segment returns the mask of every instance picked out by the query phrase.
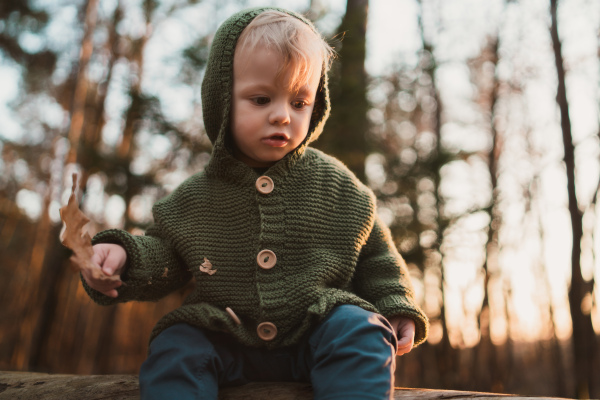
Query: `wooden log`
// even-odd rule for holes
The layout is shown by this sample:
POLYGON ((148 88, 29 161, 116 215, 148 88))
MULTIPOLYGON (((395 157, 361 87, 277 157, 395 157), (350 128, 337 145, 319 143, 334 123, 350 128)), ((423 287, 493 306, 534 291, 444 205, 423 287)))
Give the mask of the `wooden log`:
POLYGON ((0 400, 57 400, 98 399, 130 400, 139 398, 139 389, 137 376, 131 375, 71 375, 17 372, 0 372, 0 400))
MULTIPOLYGON (((0 372, 0 400, 78 400, 82 399, 91 400, 107 399, 116 400, 130 400, 139 399, 138 377, 134 375, 72 375, 19 372, 0 372)), ((307 400, 312 399, 313 395, 310 384, 297 383, 251 383, 243 386, 221 389, 219 396, 219 400, 307 400)), ((480 400, 504 398, 519 400, 531 400, 558 399, 546 397, 522 397, 514 395, 459 391, 404 388, 396 388, 393 399, 475 399, 480 400)))

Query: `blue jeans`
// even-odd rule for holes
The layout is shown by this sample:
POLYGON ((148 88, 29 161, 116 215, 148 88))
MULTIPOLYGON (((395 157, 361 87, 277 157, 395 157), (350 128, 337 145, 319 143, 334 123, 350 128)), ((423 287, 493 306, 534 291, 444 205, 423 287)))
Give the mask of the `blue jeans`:
POLYGON ((332 399, 356 400, 370 399, 379 400, 392 398, 397 341, 389 322, 382 316, 351 305, 342 305, 333 309, 327 317, 296 346, 274 350, 242 346, 226 334, 206 331, 183 323, 169 327, 159 334, 151 344, 148 358, 141 367, 139 379, 142 399, 217 399, 219 386, 233 386, 255 381, 281 381, 312 382, 314 398, 319 400, 332 399))

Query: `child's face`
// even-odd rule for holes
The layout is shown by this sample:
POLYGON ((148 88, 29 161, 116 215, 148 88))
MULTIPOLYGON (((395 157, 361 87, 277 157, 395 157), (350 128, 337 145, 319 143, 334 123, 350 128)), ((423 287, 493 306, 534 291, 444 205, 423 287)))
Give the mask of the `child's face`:
POLYGON ((272 165, 301 144, 307 135, 321 73, 321 60, 312 60, 312 74, 297 92, 290 86, 293 66, 276 77, 282 61, 280 56, 267 50, 264 46, 257 46, 252 53, 242 50, 234 54, 234 72, 232 108, 232 132, 235 145, 234 156, 252 167, 267 167, 272 165))

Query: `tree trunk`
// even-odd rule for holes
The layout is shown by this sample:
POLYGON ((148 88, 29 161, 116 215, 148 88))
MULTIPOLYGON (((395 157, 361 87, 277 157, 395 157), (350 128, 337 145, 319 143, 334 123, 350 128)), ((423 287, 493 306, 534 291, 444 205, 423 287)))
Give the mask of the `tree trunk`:
POLYGON ((488 155, 488 170, 490 178, 492 196, 490 205, 488 209, 489 221, 487 229, 487 239, 485 247, 485 259, 482 267, 484 275, 484 295, 478 318, 478 326, 480 333, 480 341, 475 350, 474 370, 477 377, 478 388, 488 388, 501 387, 502 383, 498 363, 497 350, 491 340, 491 313, 489 301, 489 285, 494 273, 490 268, 490 264, 497 264, 498 244, 498 230, 500 223, 499 213, 497 208, 498 196, 497 177, 498 179, 498 163, 501 151, 501 140, 495 124, 495 118, 496 104, 498 100, 500 83, 496 71, 499 60, 499 34, 488 43, 489 60, 494 67, 494 72, 491 92, 487 95, 488 99, 484 103, 490 108, 483 111, 489 115, 489 124, 492 141, 492 147, 488 155), (487 365, 487 368, 481 368, 481 365, 487 365))
POLYGON ((347 0, 346 13, 338 29, 343 39, 339 53, 338 65, 334 64, 332 72, 331 91, 331 101, 332 107, 331 116, 322 137, 316 142, 316 146, 343 161, 361 181, 365 181, 366 136, 369 128, 367 113, 369 106, 366 98, 367 86, 367 78, 365 70, 366 39, 368 0, 347 0))
MULTIPOLYGON (((418 21, 423 48, 421 57, 430 57, 423 70, 431 77, 431 95, 434 99, 436 104, 434 126, 432 127, 436 138, 435 160, 431 169, 435 188, 433 192, 435 196, 437 216, 437 225, 435 231, 438 239, 435 250, 440 251, 443 235, 447 225, 447 221, 443 215, 443 209, 442 198, 440 194, 441 176, 440 172, 443 165, 443 149, 441 139, 443 105, 436 81, 437 64, 434 55, 434 45, 426 37, 423 21, 423 5, 421 0, 417 2, 420 7, 418 21)), ((445 387, 450 387, 457 382, 456 378, 458 366, 458 353, 452 346, 450 342, 446 316, 445 297, 445 272, 443 262, 440 266, 441 274, 441 281, 440 288, 442 299, 440 314, 440 321, 442 328, 442 337, 440 345, 436 347, 439 374, 441 378, 441 384, 445 387)))
POLYGON ((144 50, 152 31, 151 20, 152 14, 155 4, 152 0, 145 0, 143 6, 145 18, 145 34, 135 42, 130 59, 131 69, 136 72, 130 90, 131 103, 126 113, 125 123, 120 142, 117 149, 117 152, 122 169, 126 176, 127 182, 124 197, 126 208, 124 229, 130 231, 134 226, 129 216, 129 208, 132 198, 139 193, 141 189, 134 178, 129 166, 133 160, 135 149, 135 136, 139 130, 143 115, 145 106, 142 91, 142 83, 144 63, 144 50))
POLYGON ((97 91, 97 96, 95 118, 95 123, 90 125, 86 140, 86 144, 95 151, 99 151, 97 147, 102 138, 102 131, 106 123, 104 114, 106 106, 106 100, 109 86, 111 81, 115 63, 120 55, 119 50, 119 43, 121 39, 121 35, 117 31, 117 27, 123 18, 123 12, 120 0, 115 9, 111 23, 108 40, 105 46, 105 50, 108 54, 108 59, 105 78, 98 86, 97 91))
POLYGON ((135 77, 130 88, 131 104, 126 114, 125 124, 119 146, 117 152, 120 157, 130 162, 133 155, 134 147, 134 138, 138 128, 138 124, 141 118, 143 109, 142 104, 142 83, 144 63, 144 54, 145 46, 152 32, 151 25, 151 17, 153 9, 153 0, 144 0, 145 30, 145 34, 133 43, 133 48, 132 53, 129 58, 132 71, 135 71, 135 77))
POLYGON ((58 282, 62 280, 65 274, 72 275, 67 265, 70 252, 60 243, 59 236, 62 226, 60 225, 55 225, 50 228, 48 237, 43 266, 41 273, 39 289, 38 289, 40 300, 37 309, 38 314, 35 328, 32 332, 32 339, 30 344, 28 370, 33 371, 44 371, 46 366, 43 360, 44 350, 52 344, 49 343, 47 334, 56 315, 57 310, 56 306, 59 295, 57 292, 59 286, 58 282))
POLYGON ((569 292, 569 300, 573 330, 572 338, 577 396, 581 398, 590 398, 594 378, 592 373, 595 354, 595 335, 591 319, 591 313, 584 314, 581 308, 582 301, 591 291, 591 285, 583 279, 580 266, 581 250, 581 239, 583 235, 582 214, 578 207, 575 183, 575 158, 568 104, 566 93, 565 73, 560 39, 558 34, 557 17, 557 0, 550 0, 551 24, 550 28, 556 66, 558 86, 556 100, 560 109, 562 134, 564 149, 564 160, 566 169, 568 190, 568 205, 572 227, 572 239, 571 268, 572 274, 569 292))
POLYGON ((67 164, 77 162, 77 154, 79 147, 79 142, 83 127, 88 84, 86 75, 87 67, 93 51, 93 34, 95 29, 97 18, 97 10, 98 0, 88 0, 85 13, 84 34, 81 48, 76 85, 71 108, 71 116, 68 137, 71 146, 66 161, 67 164))
POLYGON ((51 229, 51 221, 48 213, 49 195, 46 194, 41 218, 36 227, 36 231, 32 241, 30 260, 27 264, 28 272, 26 281, 19 285, 18 281, 14 286, 21 286, 17 294, 18 298, 13 298, 9 307, 15 307, 23 311, 19 318, 19 331, 18 340, 12 352, 11 363, 18 369, 28 369, 31 356, 32 343, 36 342, 36 328, 41 317, 39 310, 43 307, 46 293, 48 288, 46 284, 42 279, 44 262, 48 246, 51 229))
MULTIPOLYGON (((545 253, 544 248, 544 240, 545 234, 541 216, 539 216, 539 231, 540 241, 542 244, 542 248, 540 252, 540 260, 539 264, 540 270, 539 275, 544 277, 541 279, 544 289, 548 296, 548 308, 551 331, 551 355, 554 366, 553 370, 554 374, 554 380, 556 387, 556 392, 560 395, 567 395, 567 388, 565 376, 567 371, 565 371, 563 357, 560 342, 556 335, 556 329, 554 308, 550 283, 548 279, 548 275, 543 255, 545 253)), ((531 189, 529 195, 532 199, 534 197, 538 186, 536 179, 531 186, 531 189), (533 195, 531 192, 533 190, 533 195)))

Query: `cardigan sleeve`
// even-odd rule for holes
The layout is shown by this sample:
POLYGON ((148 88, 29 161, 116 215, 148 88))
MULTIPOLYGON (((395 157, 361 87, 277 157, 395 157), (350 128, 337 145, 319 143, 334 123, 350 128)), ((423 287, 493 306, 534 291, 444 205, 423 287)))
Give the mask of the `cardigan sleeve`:
POLYGON ((178 255, 168 239, 162 236, 162 230, 156 225, 152 225, 143 236, 132 235, 125 231, 115 229, 103 231, 94 236, 92 244, 111 243, 121 245, 127 253, 127 260, 121 278, 124 284, 117 289, 118 298, 111 298, 89 287, 82 278, 83 285, 92 300, 101 305, 107 305, 134 300, 141 301, 156 301, 183 286, 191 279, 192 273, 183 267, 184 263, 180 261, 178 255))
POLYGON ((376 306, 380 313, 387 318, 394 316, 402 316, 413 319, 415 323, 415 346, 423 342, 428 334, 429 323, 427 317, 416 302, 412 285, 406 265, 393 243, 389 229, 376 217, 374 226, 366 243, 361 251, 353 280, 354 288, 358 295, 376 306))

